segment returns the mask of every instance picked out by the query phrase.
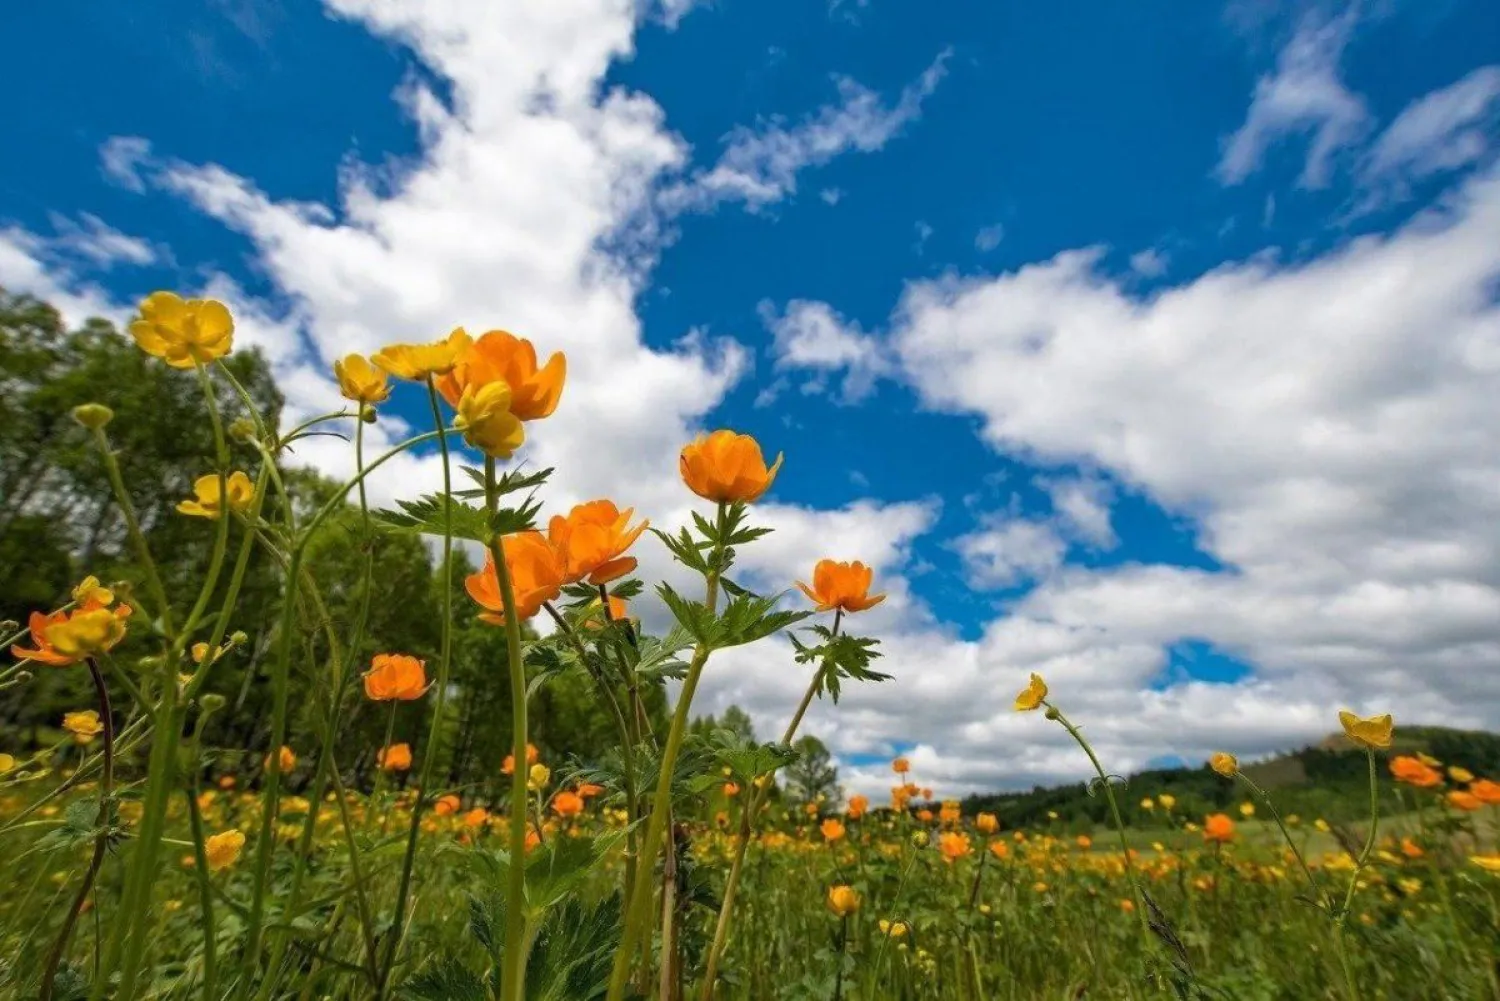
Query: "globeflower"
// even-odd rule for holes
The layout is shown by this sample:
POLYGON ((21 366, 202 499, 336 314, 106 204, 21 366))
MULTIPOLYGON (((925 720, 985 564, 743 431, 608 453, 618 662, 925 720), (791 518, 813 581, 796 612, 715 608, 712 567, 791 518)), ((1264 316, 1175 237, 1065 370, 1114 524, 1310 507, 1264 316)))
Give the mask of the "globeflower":
MULTIPOLYGON (((285 774, 295 768, 297 761, 297 757, 290 747, 282 745, 277 754, 277 761, 280 773, 285 774)), ((268 753, 263 760, 262 765, 266 771, 270 771, 272 759, 268 753)))
POLYGON ((1346 710, 1340 710, 1339 719, 1346 736, 1355 744, 1366 749, 1388 749, 1391 745, 1393 726, 1392 716, 1388 714, 1362 718, 1346 710))
POLYGON ((1472 812, 1481 809, 1484 804, 1472 792, 1460 790, 1453 790, 1448 793, 1447 798, 1449 805, 1456 809, 1467 812, 1472 812))
POLYGON ((1420 788, 1431 788, 1442 784, 1442 775, 1435 768, 1416 758, 1404 755, 1399 755, 1392 758, 1389 764, 1390 771, 1397 781, 1420 788))
POLYGON ((97 606, 87 607, 60 618, 48 617, 42 628, 42 639, 38 650, 31 653, 46 653, 56 665, 71 663, 107 652, 120 642, 126 634, 125 620, 131 612, 130 607, 123 605, 113 609, 97 606))
POLYGON ((988 813, 979 813, 976 818, 975 824, 976 830, 980 833, 988 836, 996 833, 999 829, 999 823, 998 819, 994 814, 988 813))
POLYGON ((160 358, 174 368, 185 369, 208 363, 230 353, 234 328, 232 316, 222 302, 210 299, 184 300, 172 292, 158 291, 144 299, 139 306, 139 318, 130 323, 129 332, 139 347, 148 354, 160 358))
POLYGON ((1206 841, 1217 843, 1226 843, 1232 841, 1235 836, 1235 824, 1226 814, 1219 813, 1206 816, 1203 827, 1203 835, 1206 841))
POLYGON ((104 727, 99 714, 96 710, 86 710, 66 713, 61 726, 74 736, 75 741, 80 744, 87 744, 103 731, 104 727))
POLYGON ((377 767, 389 772, 401 772, 408 771, 412 764, 412 752, 408 743, 402 742, 383 748, 377 753, 377 767))
POLYGON ((373 701, 411 701, 421 698, 428 688, 424 661, 415 657, 401 654, 377 654, 372 658, 371 669, 362 676, 366 697, 373 701))
POLYGON ((844 824, 835 818, 826 818, 820 826, 820 832, 826 842, 836 842, 844 837, 846 832, 844 824))
POLYGON ((1210 757, 1209 762, 1210 768, 1222 777, 1231 779, 1238 773, 1239 767, 1237 759, 1234 755, 1224 752, 1216 752, 1210 757))
POLYGON ((907 774, 910 770, 910 763, 908 759, 904 757, 897 757, 892 762, 892 768, 895 773, 901 775, 907 774))
MULTIPOLYGON (((528 743, 526 750, 526 759, 528 767, 537 763, 539 759, 539 750, 532 744, 528 743)), ((504 759, 501 770, 502 774, 509 775, 514 773, 515 765, 514 754, 507 754, 504 759)))
POLYGON ((949 831, 940 835, 938 841, 939 851, 945 862, 951 863, 970 854, 972 849, 970 841, 967 835, 959 832, 949 831))
POLYGON ((460 328, 455 330, 444 340, 423 344, 398 343, 386 346, 372 356, 371 361, 381 369, 398 378, 414 381, 424 381, 428 378, 447 374, 455 367, 459 353, 470 345, 470 337, 460 328))
MULTIPOLYGON (((558 597, 566 580, 565 562, 542 534, 534 530, 503 536, 501 546, 511 582, 518 616, 523 620, 536 615, 544 603, 558 597)), ((493 554, 487 556, 485 569, 466 577, 465 586, 471 598, 484 609, 479 616, 481 620, 494 624, 504 624, 504 610, 493 554)))
POLYGON ((450 372, 441 375, 434 381, 437 389, 450 405, 456 407, 468 388, 497 383, 508 385, 511 395, 511 410, 519 420, 528 421, 548 417, 554 412, 560 399, 566 375, 566 358, 561 352, 554 353, 544 367, 538 368, 536 350, 531 342, 502 330, 491 330, 459 351, 456 363, 450 372))
POLYGON ((860 820, 868 810, 869 802, 867 797, 857 794, 850 797, 847 806, 847 815, 850 820, 860 820))
POLYGON ((467 388, 458 403, 454 426, 461 431, 469 444, 493 458, 509 459, 524 442, 525 432, 521 421, 511 410, 511 391, 503 381, 467 388))
POLYGON ((334 363, 333 369, 343 397, 357 403, 371 405, 385 402, 391 395, 387 372, 377 367, 362 355, 350 354, 334 363))
POLYGON ((835 610, 851 613, 873 608, 885 599, 885 594, 868 595, 874 570, 861 562, 839 562, 829 559, 824 559, 815 564, 812 587, 799 581, 796 586, 817 605, 817 611, 824 612, 835 610))
POLYGON ((827 902, 830 911, 840 918, 847 918, 858 912, 860 905, 860 898, 851 886, 841 885, 829 888, 827 902))
POLYGON ((551 808, 558 816, 567 818, 576 816, 582 813, 585 805, 582 797, 575 792, 563 790, 557 793, 553 798, 551 808))
POLYGON ((461 799, 455 794, 446 794, 438 798, 434 805, 434 813, 440 817, 452 816, 461 806, 461 799))
POLYGON ((680 474, 685 484, 696 494, 704 499, 720 503, 753 502, 761 498, 771 486, 783 461, 781 454, 770 467, 766 467, 760 446, 753 437, 726 430, 717 430, 684 446, 680 458, 680 474))
POLYGON ((1482 803, 1488 805, 1500 805, 1500 783, 1487 779, 1480 779, 1470 783, 1469 790, 1482 803))
POLYGON ((1048 687, 1040 675, 1036 673, 1031 673, 1028 686, 1017 695, 1014 704, 1015 711, 1032 711, 1040 707, 1043 701, 1048 696, 1048 687))
POLYGON ((198 478, 194 483, 194 498, 178 502, 176 509, 181 514, 215 520, 222 516, 225 507, 237 514, 244 514, 253 503, 254 489, 253 483, 243 471, 234 471, 223 479, 224 493, 221 497, 221 483, 219 474, 209 474, 198 478))
POLYGON ((553 516, 548 527, 548 540, 566 564, 566 583, 573 583, 587 578, 588 583, 595 586, 615 580, 633 571, 638 564, 635 558, 624 555, 650 524, 644 519, 634 526, 629 525, 634 509, 620 510, 611 500, 603 499, 575 506, 566 516, 553 516))
POLYGON ((204 851, 210 871, 218 871, 231 865, 237 860, 246 841, 246 836, 236 828, 207 837, 204 843, 204 851))

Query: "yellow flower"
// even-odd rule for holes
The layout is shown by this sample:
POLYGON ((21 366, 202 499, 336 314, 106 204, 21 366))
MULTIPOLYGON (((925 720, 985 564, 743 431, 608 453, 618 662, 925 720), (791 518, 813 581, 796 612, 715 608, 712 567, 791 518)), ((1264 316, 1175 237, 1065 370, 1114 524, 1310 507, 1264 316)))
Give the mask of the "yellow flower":
POLYGON ((14 770, 17 763, 15 757, 7 753, 0 753, 0 775, 6 774, 14 770))
POLYGON ((141 349, 177 368, 188 369, 199 363, 205 364, 230 353, 234 326, 232 316, 223 303, 210 299, 184 300, 172 292, 159 291, 143 300, 139 308, 140 318, 130 323, 129 332, 141 349))
POLYGON ((900 921, 893 922, 886 919, 880 919, 878 924, 881 934, 894 938, 899 938, 904 936, 907 932, 907 927, 905 923, 900 921))
POLYGON ((1361 718, 1346 710, 1340 710, 1339 719, 1345 734, 1356 745, 1369 749, 1387 749, 1391 746, 1393 723, 1391 714, 1361 718))
POLYGON ((1474 864, 1487 871, 1493 873, 1500 874, 1500 854, 1493 854, 1487 856, 1475 855, 1470 857, 1470 861, 1474 864))
POLYGON ((558 405, 566 375, 566 359, 562 353, 554 353, 544 366, 539 367, 535 349, 530 341, 501 330, 493 330, 484 334, 460 351, 453 371, 435 380, 436 388, 451 406, 456 406, 466 390, 494 382, 504 382, 512 391, 511 411, 524 422, 550 416, 558 405))
POLYGON ((107 652, 126 635, 125 617, 116 610, 97 608, 76 612, 64 620, 47 625, 44 632, 46 642, 55 654, 73 661, 107 652))
POLYGON ((1169 794, 1162 794, 1157 797, 1158 804, 1165 810, 1169 811, 1175 806, 1176 798, 1169 794))
POLYGON ((524 424, 510 411, 511 391, 505 382, 493 382, 466 389, 459 401, 454 426, 463 432, 465 440, 472 446, 495 458, 508 459, 525 441, 524 424))
POLYGON ((1155 801, 1149 797, 1141 799, 1140 806, 1143 810, 1152 811, 1155 809, 1155 801))
POLYGON ((1331 829, 1327 821, 1322 818, 1317 818, 1314 823, 1315 828, 1322 833, 1328 833, 1331 829))
MULTIPOLYGON (((210 474, 198 478, 194 484, 194 499, 179 502, 176 508, 180 514, 217 520, 221 516, 224 506, 220 493, 220 478, 218 474, 210 474)), ((227 493, 227 504, 231 511, 242 514, 249 509, 253 501, 254 487, 248 476, 243 471, 235 471, 228 475, 224 483, 227 493)))
POLYGON ((65 713, 62 725, 64 729, 73 734, 76 741, 81 744, 86 744, 103 731, 104 727, 97 710, 85 710, 65 713))
POLYGON ((334 363, 333 368, 342 394, 346 399, 363 404, 377 404, 386 401, 392 393, 388 382, 387 373, 374 365, 366 358, 358 354, 350 354, 334 363))
POLYGON ((101 607, 111 605, 115 599, 115 595, 110 589, 103 587, 97 577, 91 575, 86 577, 73 589, 72 594, 74 601, 81 605, 93 604, 101 607))
POLYGON ((1036 673, 1031 673, 1028 686, 1016 696, 1014 707, 1015 711, 1031 711, 1039 708, 1048 694, 1048 687, 1040 675, 1036 673))
POLYGON ((237 860, 246 841, 246 836, 238 830, 233 829, 208 837, 204 843, 204 850, 210 870, 216 871, 231 865, 237 860))
POLYGON ((415 381, 424 381, 431 377, 444 375, 453 370, 460 353, 470 345, 471 339, 461 328, 454 330, 445 340, 424 344, 397 344, 387 345, 371 357, 371 361, 381 369, 398 378, 415 381))
POLYGON ((537 763, 530 767, 527 777, 527 786, 530 791, 539 791, 545 787, 550 779, 550 770, 545 764, 537 763))
POLYGON ((998 819, 994 814, 981 812, 977 815, 975 823, 976 830, 985 835, 992 835, 998 831, 999 827, 999 823, 998 819))
POLYGON ((841 918, 847 918, 857 912, 860 906, 860 898, 851 886, 841 885, 829 888, 827 902, 830 910, 837 916, 841 918))
POLYGON ((1232 779, 1237 773, 1239 769, 1237 758, 1233 755, 1226 752, 1215 752, 1208 761, 1211 769, 1223 777, 1232 779))
POLYGON ((1447 770, 1450 779, 1455 783, 1466 784, 1472 782, 1474 778, 1473 773, 1466 769, 1459 766, 1451 766, 1447 770))
POLYGON ((1242 816, 1247 819, 1253 817, 1256 811, 1255 805, 1251 802, 1246 801, 1239 806, 1239 811, 1242 816))

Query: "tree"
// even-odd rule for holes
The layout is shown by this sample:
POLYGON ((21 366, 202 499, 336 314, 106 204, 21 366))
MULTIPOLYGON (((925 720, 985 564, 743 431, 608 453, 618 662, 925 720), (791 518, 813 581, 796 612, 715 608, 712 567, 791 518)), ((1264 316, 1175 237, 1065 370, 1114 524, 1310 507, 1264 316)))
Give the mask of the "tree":
POLYGON ((792 744, 798 755, 797 760, 787 767, 784 772, 789 795, 800 802, 836 801, 842 797, 842 792, 838 782, 838 771, 826 746, 815 736, 805 735, 792 744))

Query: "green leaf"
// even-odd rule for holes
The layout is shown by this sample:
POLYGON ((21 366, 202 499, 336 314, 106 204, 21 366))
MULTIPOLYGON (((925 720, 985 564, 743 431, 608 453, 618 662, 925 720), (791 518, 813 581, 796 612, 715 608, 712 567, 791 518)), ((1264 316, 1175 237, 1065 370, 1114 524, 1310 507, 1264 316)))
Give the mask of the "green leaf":
POLYGON ((483 979, 451 955, 399 987, 399 994, 414 1001, 489 1001, 488 992, 483 979))
POLYGON ((713 613, 705 604, 688 599, 680 595, 664 582, 657 585, 657 592, 682 628, 692 635, 698 642, 706 646, 712 646, 718 625, 713 613))

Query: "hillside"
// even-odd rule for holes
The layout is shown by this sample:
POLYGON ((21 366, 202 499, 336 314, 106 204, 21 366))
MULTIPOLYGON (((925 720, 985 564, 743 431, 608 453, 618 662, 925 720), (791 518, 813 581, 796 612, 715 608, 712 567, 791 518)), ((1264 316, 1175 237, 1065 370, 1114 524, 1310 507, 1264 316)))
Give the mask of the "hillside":
MULTIPOLYGON (((1312 746, 1243 765, 1245 773, 1271 792, 1282 814, 1325 819, 1333 823, 1357 820, 1368 811, 1365 758, 1340 734, 1333 734, 1312 746)), ((1205 765, 1194 768, 1151 769, 1127 776, 1124 787, 1117 787, 1126 824, 1144 828, 1168 826, 1162 810, 1143 807, 1143 800, 1156 801, 1163 793, 1175 798, 1173 813, 1195 817, 1232 808, 1246 799, 1243 787, 1217 776, 1205 765)), ((993 812, 1007 828, 1053 825, 1069 832, 1088 830, 1106 821, 1107 805, 1103 797, 1091 795, 1087 786, 1081 783, 1019 792, 969 796, 963 803, 964 813, 993 812)), ((1399 728, 1391 754, 1427 754, 1449 765, 1461 766, 1478 775, 1500 776, 1500 734, 1438 727, 1399 728)), ((1386 755, 1381 755, 1381 777, 1387 780, 1386 755)), ((1396 796, 1393 785, 1385 783, 1386 796, 1396 796)))

